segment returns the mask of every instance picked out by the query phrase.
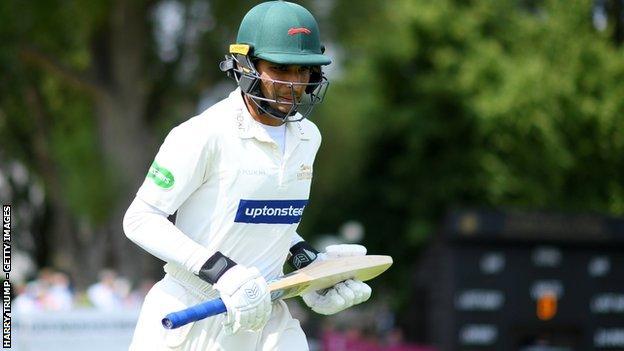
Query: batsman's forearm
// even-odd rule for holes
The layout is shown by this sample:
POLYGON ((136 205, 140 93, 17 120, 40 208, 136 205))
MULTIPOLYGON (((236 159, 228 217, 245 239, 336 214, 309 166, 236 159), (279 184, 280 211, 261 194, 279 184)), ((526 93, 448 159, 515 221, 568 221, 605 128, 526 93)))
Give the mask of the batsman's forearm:
POLYGON ((123 228, 126 235, 129 239, 151 254, 162 260, 179 264, 183 266, 194 274, 198 274, 202 266, 214 253, 194 241, 181 231, 167 219, 167 214, 151 206, 138 198, 135 198, 125 214, 123 221, 123 228))

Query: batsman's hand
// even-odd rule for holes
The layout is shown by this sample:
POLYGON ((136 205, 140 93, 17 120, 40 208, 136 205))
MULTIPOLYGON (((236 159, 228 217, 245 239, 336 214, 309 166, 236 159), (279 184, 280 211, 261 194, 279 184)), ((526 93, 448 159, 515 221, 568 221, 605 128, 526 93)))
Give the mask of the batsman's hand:
POLYGON ((270 317, 272 306, 269 292, 266 280, 262 276, 256 268, 248 268, 239 264, 226 271, 213 286, 218 290, 227 310, 227 319, 224 323, 226 333, 231 334, 235 333, 240 330, 257 331, 262 329, 270 317))
MULTIPOLYGON (((369 299, 372 292, 371 287, 361 281, 350 279, 343 282, 339 283, 328 289, 320 291, 314 291, 302 295, 304 302, 314 311, 320 314, 329 315, 334 314, 348 308, 361 303, 369 299)), ((324 260, 328 258, 344 257, 349 256, 361 256, 366 254, 366 249, 363 245, 344 244, 342 245, 332 245, 327 247, 325 252, 319 254, 317 260, 324 260)))

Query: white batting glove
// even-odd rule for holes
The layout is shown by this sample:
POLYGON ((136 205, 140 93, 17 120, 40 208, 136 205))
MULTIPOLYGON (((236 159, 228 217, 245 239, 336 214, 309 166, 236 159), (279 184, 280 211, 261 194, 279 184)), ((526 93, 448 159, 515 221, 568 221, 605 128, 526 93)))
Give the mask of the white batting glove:
POLYGON ((319 259, 332 258, 354 256, 361 256, 366 255, 367 251, 366 247, 361 245, 353 244, 340 244, 336 245, 330 245, 326 247, 325 252, 319 253, 319 259))
MULTIPOLYGON (((372 290, 367 284, 357 280, 350 279, 335 285, 331 288, 319 291, 310 292, 302 295, 304 302, 314 311, 320 314, 331 315, 363 302, 370 298, 372 290)), ((361 256, 366 254, 366 249, 363 245, 346 244, 341 245, 332 245, 327 247, 325 252, 319 254, 317 260, 323 260, 330 258, 352 256, 361 256)))
POLYGON ((240 330, 258 331, 262 329, 270 317, 272 307, 269 290, 266 281, 255 267, 248 268, 241 265, 236 265, 225 272, 213 286, 220 292, 220 296, 224 303, 227 309, 227 319, 224 323, 225 330, 227 334, 233 334, 240 330))

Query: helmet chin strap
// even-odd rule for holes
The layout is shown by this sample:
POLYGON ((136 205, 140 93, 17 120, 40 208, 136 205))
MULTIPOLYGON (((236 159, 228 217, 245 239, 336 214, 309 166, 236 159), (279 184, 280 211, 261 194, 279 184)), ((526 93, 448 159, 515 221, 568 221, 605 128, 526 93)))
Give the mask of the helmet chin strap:
POLYGON ((289 113, 285 113, 279 110, 274 108, 266 101, 261 101, 258 106, 260 110, 269 115, 273 117, 276 117, 286 122, 287 122, 287 118, 295 115, 297 111, 295 108, 291 108, 291 110, 289 113))
MULTIPOLYGON (((271 106, 268 101, 262 100, 258 101, 254 98, 257 96, 250 94, 246 94, 256 107, 260 114, 265 114, 268 116, 278 120, 283 123, 289 122, 288 117, 294 116, 297 112, 296 106, 291 107, 291 109, 287 114, 271 106)), ((259 93, 263 95, 260 91, 259 93)))

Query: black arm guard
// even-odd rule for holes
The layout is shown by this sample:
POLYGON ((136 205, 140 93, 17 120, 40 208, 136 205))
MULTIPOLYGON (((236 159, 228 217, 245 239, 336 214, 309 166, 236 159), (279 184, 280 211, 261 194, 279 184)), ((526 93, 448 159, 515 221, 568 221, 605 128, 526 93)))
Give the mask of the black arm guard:
POLYGON ((223 274, 228 270, 237 264, 232 260, 218 251, 207 260, 199 271, 198 276, 205 281, 209 283, 214 285, 223 274))
POLYGON ((291 255, 287 261, 292 268, 296 270, 306 267, 316 259, 319 252, 306 242, 305 241, 301 241, 290 248, 291 255))

